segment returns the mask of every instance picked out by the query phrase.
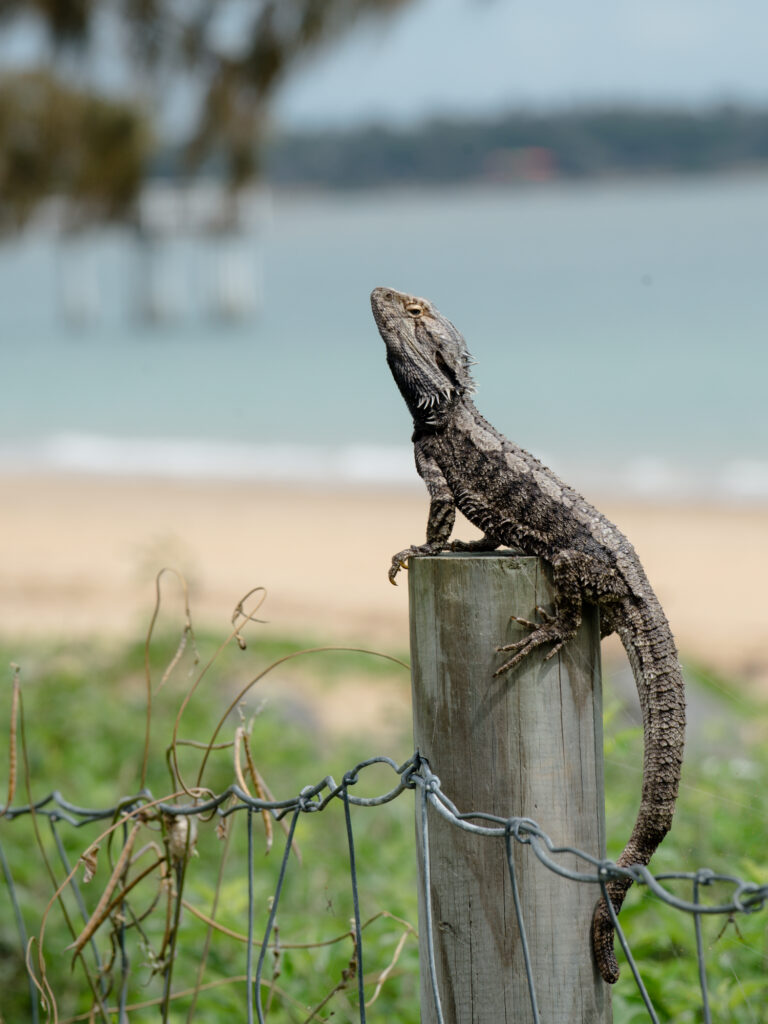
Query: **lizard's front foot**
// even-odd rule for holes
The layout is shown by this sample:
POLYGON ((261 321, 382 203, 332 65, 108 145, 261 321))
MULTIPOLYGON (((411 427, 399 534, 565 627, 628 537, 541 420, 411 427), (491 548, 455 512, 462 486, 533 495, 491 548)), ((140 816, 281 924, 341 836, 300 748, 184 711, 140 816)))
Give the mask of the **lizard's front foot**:
POLYGON ((427 555, 440 553, 444 548, 443 544, 429 542, 422 545, 413 546, 395 554, 392 558, 391 565, 387 575, 392 585, 396 585, 396 576, 402 568, 408 569, 407 562, 409 558, 415 555, 427 555))
POLYGON ((575 635, 579 619, 569 614, 551 615, 538 605, 536 610, 543 621, 537 623, 512 615, 510 619, 530 629, 531 633, 519 641, 497 647, 497 653, 513 653, 513 657, 507 661, 494 673, 494 677, 498 677, 516 666, 536 648, 546 643, 553 644, 543 660, 549 660, 575 635))

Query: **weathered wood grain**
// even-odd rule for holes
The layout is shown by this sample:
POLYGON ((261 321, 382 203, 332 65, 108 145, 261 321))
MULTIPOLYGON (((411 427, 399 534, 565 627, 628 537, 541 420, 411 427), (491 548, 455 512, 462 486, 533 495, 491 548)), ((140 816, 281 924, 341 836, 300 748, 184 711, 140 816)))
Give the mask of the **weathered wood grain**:
MULTIPOLYGON (((559 845, 571 845, 600 857, 604 852, 603 758, 598 615, 589 608, 576 638, 552 660, 544 663, 545 649, 535 652, 504 678, 491 678, 505 656, 495 653, 496 645, 523 637, 525 628, 509 620, 510 613, 536 620, 536 605, 552 609, 553 591, 544 561, 499 552, 483 554, 450 553, 410 560, 409 580, 415 745, 441 780, 443 790, 462 813, 471 810, 533 818, 559 845)), ((429 810, 431 887, 439 985, 446 1024, 521 1024, 533 1019, 502 839, 475 837, 454 827, 429 810)), ((528 847, 512 844, 542 1021, 548 1024, 610 1024, 610 994, 595 968, 589 938, 591 916, 599 894, 596 886, 568 881, 546 870, 528 847)), ((420 887, 421 1022, 436 1021, 427 965, 423 891, 420 887)), ((559 860, 568 867, 586 871, 585 864, 568 855, 559 860)))

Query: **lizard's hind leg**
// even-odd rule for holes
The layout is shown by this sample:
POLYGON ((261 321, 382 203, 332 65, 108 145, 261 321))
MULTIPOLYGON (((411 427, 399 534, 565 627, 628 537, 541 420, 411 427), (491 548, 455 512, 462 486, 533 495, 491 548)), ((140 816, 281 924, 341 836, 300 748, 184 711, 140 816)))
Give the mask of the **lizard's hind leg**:
POLYGON ((551 562, 556 595, 554 615, 550 615, 539 607, 535 608, 542 621, 532 622, 514 615, 509 618, 532 630, 528 636, 516 642, 498 647, 497 652, 514 654, 493 675, 498 676, 512 669, 537 647, 547 644, 551 645, 545 659, 550 659, 575 635, 581 620, 582 599, 592 594, 604 577, 605 569, 589 556, 580 551, 566 550, 559 553, 551 562))
POLYGON ((494 672, 494 677, 498 677, 516 666, 536 648, 549 643, 551 647, 544 659, 549 660, 574 636, 581 620, 581 600, 563 600, 558 596, 555 607, 555 614, 551 615, 538 606, 536 610, 543 620, 538 623, 512 615, 510 619, 530 629, 529 635, 516 642, 496 647, 497 652, 502 653, 514 652, 512 657, 494 672))

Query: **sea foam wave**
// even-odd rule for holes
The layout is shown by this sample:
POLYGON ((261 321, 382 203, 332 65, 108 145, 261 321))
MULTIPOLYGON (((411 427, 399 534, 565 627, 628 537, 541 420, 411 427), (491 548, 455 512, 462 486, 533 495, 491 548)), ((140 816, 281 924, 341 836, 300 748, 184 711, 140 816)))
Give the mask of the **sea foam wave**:
MULTIPOLYGON (((369 486, 421 486, 415 471, 412 448, 408 445, 361 444, 335 445, 276 443, 271 444, 173 438, 130 438, 81 433, 60 433, 45 438, 0 444, 0 473, 72 473, 120 477, 131 476, 154 478, 247 481, 322 485, 369 486)), ((583 493, 651 500, 701 499, 762 502, 768 500, 768 460, 735 457, 706 467, 652 457, 629 459, 618 464, 563 460, 554 456, 543 460, 583 493)))
POLYGON ((372 484, 410 483, 415 477, 413 454, 409 446, 365 445, 328 446, 284 443, 267 444, 170 438, 121 438, 101 435, 66 433, 28 442, 0 445, 0 472, 55 472, 118 476, 138 476, 184 479, 261 480, 271 482, 349 483, 372 484))

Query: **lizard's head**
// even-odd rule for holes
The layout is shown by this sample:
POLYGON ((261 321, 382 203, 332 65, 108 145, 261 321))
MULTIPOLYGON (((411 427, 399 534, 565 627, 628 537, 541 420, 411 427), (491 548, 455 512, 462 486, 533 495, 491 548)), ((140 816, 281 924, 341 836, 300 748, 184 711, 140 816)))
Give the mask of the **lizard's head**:
POLYGON ((371 294, 371 304, 374 318, 387 349, 387 360, 396 382, 415 420, 429 424, 438 424, 445 409, 463 396, 475 390, 469 368, 473 362, 460 332, 427 300, 379 286, 371 294))

